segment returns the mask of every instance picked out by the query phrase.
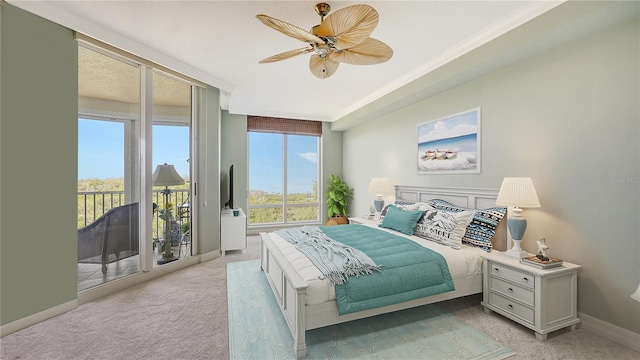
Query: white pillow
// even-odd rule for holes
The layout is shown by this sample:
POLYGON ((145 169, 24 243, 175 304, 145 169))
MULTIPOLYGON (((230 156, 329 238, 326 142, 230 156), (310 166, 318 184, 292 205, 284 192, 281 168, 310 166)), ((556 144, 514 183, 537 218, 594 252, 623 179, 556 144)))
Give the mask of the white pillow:
POLYGON ((448 212, 441 210, 431 209, 426 211, 422 217, 418 222, 414 230, 414 235, 428 240, 437 242, 458 249, 462 246, 462 239, 468 226, 473 218, 475 211, 448 212))

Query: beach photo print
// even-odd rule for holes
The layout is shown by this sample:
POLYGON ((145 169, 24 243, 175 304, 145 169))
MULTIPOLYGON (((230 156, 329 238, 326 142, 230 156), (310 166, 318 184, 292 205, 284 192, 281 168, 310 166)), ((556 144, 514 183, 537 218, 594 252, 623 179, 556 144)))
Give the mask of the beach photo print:
POLYGON ((417 163, 417 174, 441 174, 464 173, 480 173, 480 137, 481 119, 480 108, 470 110, 417 125, 418 138, 417 143, 418 156, 417 163))

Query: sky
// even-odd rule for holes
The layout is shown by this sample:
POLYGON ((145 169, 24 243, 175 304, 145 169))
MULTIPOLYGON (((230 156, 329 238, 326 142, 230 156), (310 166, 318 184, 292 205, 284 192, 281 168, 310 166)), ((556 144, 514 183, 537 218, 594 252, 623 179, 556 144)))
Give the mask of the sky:
MULTIPOLYGON (((262 190, 272 193, 283 193, 282 185, 283 181, 283 161, 282 157, 283 149, 282 135, 265 133, 249 132, 249 189, 254 190, 262 190)), ((289 193, 306 193, 312 191, 313 180, 317 179, 318 174, 317 155, 317 137, 309 136, 287 135, 287 158, 288 162, 287 171, 287 184, 289 193)))
MULTIPOLYGON (((118 178, 124 176, 124 124, 120 122, 79 119, 78 179, 94 178, 118 178)), ((162 126, 154 125, 153 130, 153 170, 159 164, 167 163, 173 165, 181 176, 185 177, 189 176, 189 164, 187 160, 189 156, 189 128, 181 126, 162 126)))
MULTIPOLYGON (((79 119, 79 130, 78 179, 94 178, 118 178, 124 176, 124 124, 119 122, 79 119)), ((249 169, 250 189, 266 191, 272 193, 282 193, 282 156, 283 146, 282 135, 251 132, 249 136, 250 158, 249 169)), ((306 193, 312 191, 313 180, 317 179, 318 168, 317 163, 317 138, 312 136, 304 136, 288 135, 288 163, 287 184, 290 193, 306 193)), ((167 163, 174 165, 179 174, 185 177, 189 175, 189 127, 153 125, 153 170, 159 164, 167 163)))

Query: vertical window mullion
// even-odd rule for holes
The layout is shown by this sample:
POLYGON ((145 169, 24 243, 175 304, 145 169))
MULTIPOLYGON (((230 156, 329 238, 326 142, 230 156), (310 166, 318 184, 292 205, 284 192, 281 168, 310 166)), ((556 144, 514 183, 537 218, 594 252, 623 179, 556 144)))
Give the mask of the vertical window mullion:
POLYGON ((282 134, 283 142, 282 160, 283 168, 283 209, 282 216, 283 216, 282 220, 285 225, 287 222, 287 215, 288 207, 287 205, 288 201, 287 178, 287 170, 288 166, 287 159, 287 151, 288 153, 287 144, 287 134, 282 134))
MULTIPOLYGON (((140 89, 141 125, 140 138, 141 146, 139 158, 141 171, 140 177, 141 197, 141 219, 147 218, 146 214, 152 214, 153 210, 147 205, 153 202, 148 200, 153 198, 153 192, 151 175, 152 173, 152 129, 153 123, 152 119, 153 97, 153 78, 152 69, 145 66, 140 66, 140 78, 141 84, 140 89)), ((140 245, 140 264, 142 271, 147 272, 153 269, 153 244, 151 240, 153 237, 152 224, 146 221, 140 221, 140 238, 142 242, 140 245)))

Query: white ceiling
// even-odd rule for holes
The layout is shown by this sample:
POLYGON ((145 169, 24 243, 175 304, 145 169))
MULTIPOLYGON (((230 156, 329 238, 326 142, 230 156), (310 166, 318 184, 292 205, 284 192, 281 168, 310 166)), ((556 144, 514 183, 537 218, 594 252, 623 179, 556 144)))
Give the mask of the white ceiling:
MULTIPOLYGON (((258 14, 266 14, 308 30, 320 21, 314 10, 315 1, 43 1, 10 0, 9 2, 24 9, 185 74, 222 90, 222 104, 230 113, 331 121, 351 117, 374 101, 386 96, 415 80, 425 77, 449 63, 557 7, 564 1, 366 1, 379 12, 379 24, 371 35, 389 45, 395 52, 387 63, 361 66, 342 64, 332 77, 322 80, 312 75, 308 69, 309 54, 270 64, 258 64, 259 60, 284 51, 300 48, 306 45, 267 27, 254 17, 258 14)), ((331 12, 361 2, 329 1, 331 12)))

